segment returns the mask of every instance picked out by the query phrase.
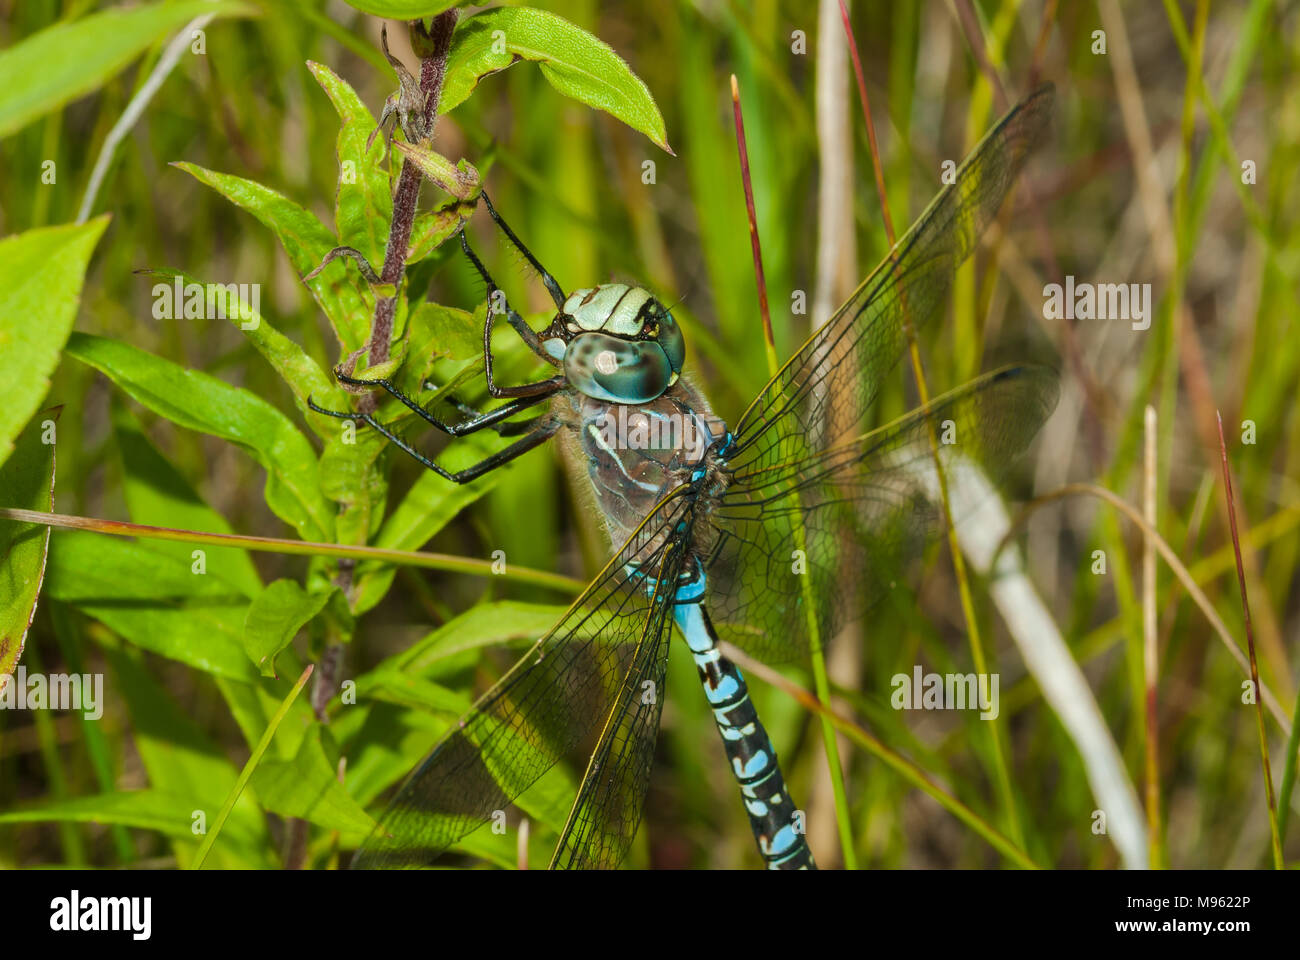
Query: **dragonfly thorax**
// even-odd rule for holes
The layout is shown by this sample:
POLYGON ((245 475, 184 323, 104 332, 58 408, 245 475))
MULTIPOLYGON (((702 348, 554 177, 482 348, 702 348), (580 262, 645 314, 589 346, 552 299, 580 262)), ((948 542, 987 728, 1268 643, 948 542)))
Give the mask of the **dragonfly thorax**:
POLYGON ((684 338, 671 313, 647 290, 621 283, 614 283, 573 291, 552 328, 557 336, 542 343, 561 362, 567 378, 574 388, 593 399, 622 404, 640 404, 656 399, 677 382, 685 358, 684 338))

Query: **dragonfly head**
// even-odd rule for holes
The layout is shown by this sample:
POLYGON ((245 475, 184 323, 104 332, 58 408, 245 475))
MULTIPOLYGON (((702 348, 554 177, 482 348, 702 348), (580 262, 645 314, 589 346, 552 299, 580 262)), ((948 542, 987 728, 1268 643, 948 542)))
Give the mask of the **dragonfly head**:
POLYGON ((551 328, 552 337, 542 340, 544 348, 562 363, 567 378, 577 390, 595 399, 622 404, 644 403, 658 398, 677 381, 684 361, 685 349, 683 334, 669 311, 645 289, 613 282, 593 288, 576 290, 569 296, 551 328))

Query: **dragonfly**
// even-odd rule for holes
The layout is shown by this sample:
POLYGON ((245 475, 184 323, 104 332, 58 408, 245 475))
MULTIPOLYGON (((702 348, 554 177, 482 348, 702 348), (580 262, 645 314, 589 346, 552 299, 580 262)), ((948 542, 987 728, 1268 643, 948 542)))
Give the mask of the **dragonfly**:
POLYGON ((946 528, 933 480, 964 465, 976 467, 997 487, 1057 404, 1058 375, 1048 367, 1021 364, 992 371, 882 427, 864 429, 878 390, 908 346, 908 338, 945 302, 955 270, 970 254, 1049 124, 1054 90, 1046 85, 1009 111, 979 143, 883 262, 778 371, 733 425, 727 425, 683 374, 686 342, 670 310, 646 289, 615 282, 565 293, 482 194, 491 219, 537 273, 557 308, 549 327, 536 332, 512 309, 461 230, 462 249, 489 289, 483 353, 487 391, 504 402, 484 414, 457 402, 462 419, 450 423, 384 380, 337 375, 344 384, 385 389, 435 429, 456 438, 487 428, 518 439, 480 462, 453 473, 422 453, 392 426, 361 410, 317 412, 365 424, 448 481, 467 483, 560 435, 585 467, 596 506, 618 550, 558 622, 485 692, 405 780, 352 861, 358 867, 424 867, 504 809, 562 760, 583 772, 550 864, 552 868, 615 868, 622 862, 639 828, 661 718, 669 641, 675 625, 689 648, 763 862, 772 869, 815 869, 803 815, 792 798, 741 671, 723 652, 724 640, 763 660, 782 662, 802 656, 894 588, 898 570, 946 528), (505 386, 495 383, 490 335, 499 313, 554 374, 532 383, 505 386))

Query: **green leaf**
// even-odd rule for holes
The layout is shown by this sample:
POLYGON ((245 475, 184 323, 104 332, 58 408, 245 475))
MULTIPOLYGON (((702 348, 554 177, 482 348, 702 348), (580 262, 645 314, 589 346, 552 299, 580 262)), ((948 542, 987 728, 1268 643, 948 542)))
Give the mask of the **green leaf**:
POLYGON ((256 8, 243 3, 188 0, 181 2, 154 4, 127 9, 111 9, 76 21, 55 24, 0 52, 0 137, 5 137, 38 117, 100 87, 149 46, 191 20, 206 14, 218 16, 243 16, 258 13, 256 8))
MULTIPOLYGON (((37 600, 45 573, 50 531, 49 526, 0 520, 0 690, 8 681, 6 677, 16 669, 35 612, 37 600)), ((47 432, 40 422, 33 422, 21 436, 13 456, 0 467, 0 496, 3 506, 47 512, 52 512, 55 460, 55 444, 43 442, 54 437, 53 423, 47 432)))
POLYGON ((408 248, 407 264, 410 265, 426 258, 443 243, 455 235, 463 222, 473 213, 474 205, 455 202, 420 215, 414 221, 411 238, 408 248))
MULTIPOLYGON (((327 440, 338 435, 339 420, 315 413, 306 405, 310 397, 320 405, 330 409, 343 409, 347 404, 346 394, 297 343, 282 333, 235 293, 226 292, 226 313, 258 351, 271 365, 292 390, 297 408, 319 436, 327 440)), ((203 283, 180 271, 160 269, 148 271, 149 275, 173 282, 179 278, 183 284, 203 283)))
MULTIPOLYGON (((299 276, 305 276, 322 263, 328 253, 338 245, 337 237, 309 211, 276 191, 250 180, 231 175, 218 173, 187 162, 178 162, 173 164, 219 192, 233 203, 250 213, 275 233, 299 276)), ((345 266, 346 258, 339 258, 306 283, 325 313, 346 353, 356 350, 367 340, 374 305, 373 296, 363 283, 358 283, 345 266)))
MULTIPOLYGON (((124 478, 124 491, 129 513, 134 522, 190 530, 227 534, 233 532, 225 518, 203 502, 184 477, 154 447, 124 403, 114 402, 111 411, 115 441, 124 478)), ((262 581, 247 551, 231 547, 205 546, 207 569, 252 598, 262 591, 262 581)), ((193 546, 181 542, 154 540, 149 547, 156 552, 174 556, 186 564, 190 563, 193 546)))
POLYGON ((449 728, 447 718, 420 710, 403 709, 387 703, 364 705, 348 706, 331 726, 345 745, 348 761, 343 780, 349 793, 358 803, 369 804, 389 787, 404 778, 449 728))
MULTIPOLYGON (((430 471, 423 471, 382 527, 373 544, 381 547, 406 550, 418 550, 469 505, 482 497, 495 486, 499 478, 493 473, 463 485, 452 484, 430 471)), ((394 565, 365 561, 357 566, 354 611, 359 615, 374 607, 388 591, 396 572, 394 565)))
POLYGON ((400 20, 409 20, 436 15, 461 4, 466 0, 345 0, 349 5, 362 12, 377 16, 400 20))
MULTIPOLYGON (((282 653, 286 676, 278 678, 259 678, 254 682, 238 682, 219 675, 214 676, 214 682, 221 693, 248 747, 253 748, 258 742, 294 684, 296 677, 290 676, 289 660, 293 658, 293 650, 282 653)), ((271 755, 286 759, 294 755, 303 734, 315 720, 310 704, 307 700, 299 698, 294 701, 270 748, 271 755)), ((294 662, 292 670, 300 670, 300 665, 294 662)))
POLYGON ((158 553, 142 543, 90 533, 69 530, 55 538, 50 553, 46 592, 51 597, 69 604, 102 623, 134 645, 207 672, 249 682, 259 679, 242 648, 243 624, 249 601, 216 574, 196 574, 193 566, 176 557, 158 553))
POLYGON ((200 869, 222 833, 230 815, 256 770, 265 756, 281 724, 291 713, 293 704, 298 700, 312 672, 312 668, 308 667, 300 675, 272 717, 266 729, 253 748, 249 758, 244 765, 234 786, 230 791, 198 850, 193 866, 200 869))
POLYGON ((334 523, 333 510, 321 492, 315 451, 305 437, 279 410, 254 394, 196 370, 190 370, 116 340, 75 333, 69 339, 67 353, 102 372, 140 403, 182 427, 220 437, 241 447, 268 471, 264 494, 271 510, 308 540, 331 540, 334 523))
POLYGON ((357 679, 356 693, 359 699, 379 701, 444 715, 454 718, 465 715, 472 707, 472 701, 464 695, 442 685, 396 669, 381 669, 370 670, 357 679))
POLYGON ((492 8, 463 21, 454 35, 439 111, 445 115, 467 99, 483 76, 503 70, 519 59, 538 61, 544 76, 562 94, 608 113, 642 133, 670 153, 663 117, 645 85, 609 46, 576 25, 550 12, 526 8, 492 8), (504 35, 504 46, 493 34, 504 35))
POLYGON ((324 65, 308 61, 308 67, 331 100, 342 121, 336 148, 340 168, 335 207, 335 217, 339 243, 354 247, 362 252, 373 267, 379 272, 385 254, 392 212, 392 200, 387 170, 383 162, 385 151, 384 138, 376 135, 367 151, 367 142, 377 125, 376 120, 349 84, 324 65))
POLYGON ((329 600, 330 592, 308 595, 294 580, 278 579, 266 587, 249 605, 244 624, 243 645, 248 656, 264 676, 275 676, 274 663, 276 655, 292 642, 298 631, 318 614, 329 600))
POLYGON ((4 403, 0 405, 0 464, 8 457, 16 436, 40 404, 49 387, 51 375, 74 322, 88 260, 109 219, 105 215, 83 225, 63 226, 32 230, 0 240, 0 383, 4 384, 4 403))
POLYGON ((466 201, 477 195, 482 189, 478 172, 466 159, 455 163, 425 145, 394 141, 393 145, 419 168, 424 175, 444 192, 461 201, 466 201))
MULTIPOLYGON (((117 824, 156 831, 175 838, 193 838, 194 813, 201 811, 211 814, 211 810, 196 798, 175 796, 152 790, 137 790, 94 795, 58 801, 27 809, 0 813, 0 824, 13 823, 72 822, 104 824, 117 824)), ((232 821, 226 828, 241 849, 256 849, 260 838, 249 834, 244 824, 232 821)))
MULTIPOLYGON (((387 447, 387 441, 375 431, 367 429, 353 433, 340 432, 328 442, 320 460, 323 493, 340 505, 336 531, 337 542, 358 545, 366 544, 379 527, 385 509, 388 487, 387 472, 379 467, 379 459, 387 447)), ((340 428, 351 426, 350 422, 340 421, 340 428)))
MULTIPOLYGON (((470 377, 481 380, 483 352, 483 320, 466 311, 425 301, 416 307, 409 316, 405 356, 409 362, 404 362, 395 379, 399 387, 410 396, 417 397, 426 392, 426 384, 437 360, 443 359, 477 364, 470 377)), ((383 412, 395 420, 403 419, 411 411, 394 400, 383 412)), ((420 398, 423 403, 433 402, 449 391, 440 390, 431 396, 420 398)))
POLYGON ((548 632, 567 610, 566 606, 500 601, 477 605, 451 620, 401 653, 381 663, 375 669, 394 669, 419 674, 439 661, 466 651, 518 641, 532 642, 548 632))
MULTIPOLYGON (((125 701, 131 721, 132 743, 143 764, 152 789, 166 795, 200 798, 223 798, 236 782, 238 771, 195 721, 148 672, 141 660, 125 649, 105 649, 105 656, 111 666, 113 690, 125 701)), ((244 858, 254 857, 258 866, 270 866, 265 855, 269 842, 264 818, 254 798, 244 795, 231 816, 241 824, 237 833, 258 838, 256 844, 241 853, 244 858)), ((180 864, 186 866, 197 848, 197 836, 173 845, 180 864)), ((230 857, 225 866, 234 867, 250 865, 230 857)), ((209 819, 217 813, 215 806, 204 808, 209 819)))
POLYGON ((317 722, 305 735, 294 758, 289 761, 264 760, 254 772, 251 781, 264 808, 286 817, 299 817, 323 828, 361 835, 369 834, 375 822, 348 793, 338 778, 337 761, 339 752, 326 730, 317 722))

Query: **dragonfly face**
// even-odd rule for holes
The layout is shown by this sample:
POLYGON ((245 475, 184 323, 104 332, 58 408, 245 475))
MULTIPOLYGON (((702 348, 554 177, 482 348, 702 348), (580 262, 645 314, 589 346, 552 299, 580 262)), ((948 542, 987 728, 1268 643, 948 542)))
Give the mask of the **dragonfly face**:
POLYGON ((543 349, 562 363, 566 378, 575 389, 592 399, 621 404, 642 404, 662 396, 679 378, 685 354, 684 337, 670 312, 646 290, 617 282, 572 292, 550 331, 554 335, 542 341, 543 349))

